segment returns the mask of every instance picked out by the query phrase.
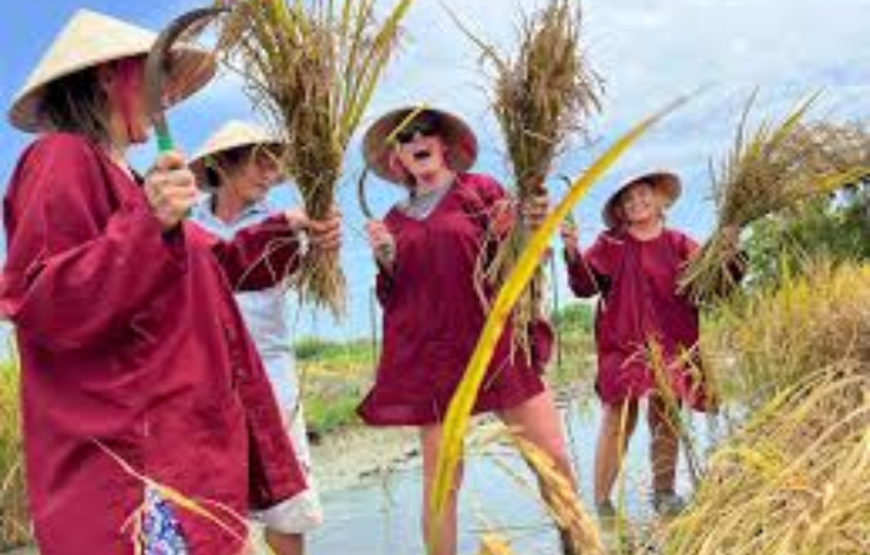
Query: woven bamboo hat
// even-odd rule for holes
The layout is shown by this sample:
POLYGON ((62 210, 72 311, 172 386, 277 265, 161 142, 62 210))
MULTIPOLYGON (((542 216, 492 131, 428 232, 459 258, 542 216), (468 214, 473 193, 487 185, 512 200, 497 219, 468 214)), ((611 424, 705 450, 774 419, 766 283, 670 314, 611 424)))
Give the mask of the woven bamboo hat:
POLYGON ((469 126, 460 118, 445 111, 424 106, 409 106, 386 113, 375 121, 366 132, 364 138, 364 156, 367 164, 375 174, 384 179, 396 183, 403 183, 404 176, 389 162, 395 145, 394 136, 401 126, 407 125, 419 117, 434 117, 438 123, 438 131, 447 146, 448 154, 447 165, 456 172, 468 171, 475 163, 478 152, 478 143, 475 135, 469 126))
POLYGON ((672 206, 680 196, 682 188, 681 181, 677 175, 667 171, 656 171, 639 176, 624 183, 610 197, 606 203, 602 212, 602 218, 609 229, 614 229, 620 226, 622 221, 619 211, 619 204, 623 193, 631 187, 642 182, 648 184, 661 195, 665 202, 665 208, 672 206))
MULTIPOLYGON (((50 129, 50 123, 45 119, 41 104, 47 85, 61 78, 106 62, 134 56, 147 55, 157 37, 156 33, 102 14, 87 10, 78 10, 55 39, 29 77, 25 85, 16 96, 7 114, 11 124, 25 132, 38 132, 50 129)), ((179 47, 170 62, 168 82, 168 96, 171 103, 177 103, 203 87, 213 76, 216 70, 216 62, 213 56, 205 51, 191 47, 179 47)))
POLYGON ((246 121, 236 120, 230 120, 210 136, 190 160, 189 167, 197 176, 198 180, 202 183, 205 175, 205 170, 216 155, 243 147, 257 147, 257 146, 282 148, 286 146, 286 143, 259 126, 246 121))

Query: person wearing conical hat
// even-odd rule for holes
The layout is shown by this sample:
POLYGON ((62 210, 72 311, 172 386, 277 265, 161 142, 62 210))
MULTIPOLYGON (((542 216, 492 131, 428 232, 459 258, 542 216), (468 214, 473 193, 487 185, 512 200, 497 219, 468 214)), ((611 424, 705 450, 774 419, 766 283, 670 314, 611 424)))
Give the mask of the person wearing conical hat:
MULTIPOLYGON (((20 358, 27 486, 34 529, 41 555, 98 554, 189 554, 236 555, 247 547, 246 525, 237 517, 251 510, 274 506, 304 492, 306 485, 265 373, 228 284, 247 290, 270 287, 275 279, 269 268, 290 265, 297 255, 300 221, 280 214, 226 243, 183 221, 198 194, 193 175, 178 152, 161 155, 143 179, 125 161, 128 147, 149 140, 149 125, 143 102, 143 59, 156 40, 153 32, 85 9, 72 16, 12 104, 8 116, 14 127, 40 135, 22 154, 10 182, 4 203, 8 250, 0 282, 0 313, 14 323, 20 358)), ((213 58, 201 51, 185 47, 169 60, 165 100, 176 103, 205 85, 216 71, 213 58)), ((313 235, 311 239, 338 248, 337 227, 313 235)))
MULTIPOLYGON (((236 297, 249 330, 262 359, 286 422, 289 434, 309 482, 309 490, 285 503, 256 515, 265 523, 265 539, 276 555, 294 555, 303 553, 304 534, 313 531, 322 521, 322 509, 310 474, 311 460, 292 345, 293 339, 288 320, 288 289, 283 284, 269 289, 236 293, 236 297)), ((201 188, 209 192, 194 207, 191 220, 222 239, 229 240, 245 229, 266 219, 275 212, 266 199, 269 190, 281 182, 280 159, 284 144, 259 126, 243 121, 231 120, 212 135, 190 161, 190 166, 196 176, 201 188)), ((297 217, 304 220, 305 214, 300 212, 297 217)))
MULTIPOLYGON (((670 172, 658 171, 639 176, 620 186, 610 197, 602 210, 602 218, 607 228, 586 252, 580 251, 576 224, 565 224, 562 231, 570 286, 577 297, 599 296, 595 327, 598 364, 596 391, 602 403, 602 419, 597 446, 594 477, 594 495, 600 517, 608 523, 618 516, 610 497, 624 451, 636 424, 639 400, 648 397, 648 421, 652 438, 651 451, 653 482, 652 504, 657 513, 668 516, 678 513, 685 503, 675 491, 675 481, 679 444, 676 425, 669 420, 667 399, 672 398, 697 410, 711 410, 716 402, 700 377, 698 362, 699 308, 678 291, 677 283, 681 270, 698 249, 697 243, 686 234, 665 225, 665 211, 677 201, 682 189, 680 177, 670 172), (657 377, 651 358, 652 349, 660 349, 664 363, 661 377, 657 377)), ((736 243, 736 235, 729 232, 732 242, 736 243)))
MULTIPOLYGON (((430 530, 431 495, 444 417, 482 330, 494 292, 494 285, 476 283, 476 264, 490 251, 488 239, 505 236, 514 222, 512 203, 499 183, 490 176, 470 172, 477 158, 477 140, 466 122, 440 109, 411 107, 390 112, 371 125, 364 138, 364 157, 370 169, 382 179, 400 186, 407 197, 390 210, 384 221, 369 221, 366 229, 378 265, 377 294, 383 309, 383 343, 375 384, 358 409, 363 420, 371 426, 413 426, 419 428, 423 461, 423 530, 430 530)), ((574 480, 564 435, 552 394, 541 377, 551 352, 552 332, 544 320, 533 322, 531 360, 522 355, 512 356, 512 325, 502 335, 473 409, 474 413, 494 413, 550 456, 567 478, 574 480)), ((458 477, 442 522, 433 555, 455 555, 457 547, 457 495, 462 479, 458 477)), ((547 198, 531 199, 520 211, 530 227, 538 227, 547 214, 547 198)))

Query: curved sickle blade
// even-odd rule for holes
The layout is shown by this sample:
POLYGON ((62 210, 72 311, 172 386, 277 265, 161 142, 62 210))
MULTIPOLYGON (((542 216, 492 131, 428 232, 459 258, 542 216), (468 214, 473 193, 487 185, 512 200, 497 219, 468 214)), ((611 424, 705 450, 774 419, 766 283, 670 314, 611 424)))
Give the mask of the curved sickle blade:
MULTIPOLYGON (((574 180, 570 177, 564 174, 561 174, 557 177, 566 184, 569 191, 571 189, 574 180)), ((574 216, 573 210, 566 215, 565 220, 568 223, 576 227, 576 220, 574 216)))
POLYGON ((193 10, 181 15, 170 23, 158 36, 147 57, 145 64, 144 83, 146 106, 157 136, 159 152, 164 152, 172 150, 174 146, 165 116, 165 110, 163 101, 165 73, 168 67, 168 57, 174 43, 188 31, 198 24, 204 25, 207 20, 229 10, 224 7, 212 7, 193 10))
POLYGON ((375 218, 366 197, 366 183, 369 171, 369 168, 366 166, 357 181, 357 190, 358 202, 361 210, 366 219, 371 220, 375 218))

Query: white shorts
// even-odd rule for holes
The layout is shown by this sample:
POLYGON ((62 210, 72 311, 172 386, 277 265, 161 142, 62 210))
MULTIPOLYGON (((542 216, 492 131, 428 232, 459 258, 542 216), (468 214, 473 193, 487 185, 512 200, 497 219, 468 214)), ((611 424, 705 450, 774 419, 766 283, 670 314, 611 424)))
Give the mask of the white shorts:
POLYGON ((289 435, 298 459, 303 469, 309 487, 295 496, 265 510, 254 512, 252 516, 256 520, 262 523, 267 529, 284 534, 304 534, 313 530, 320 526, 323 521, 323 513, 315 482, 311 470, 311 455, 306 432, 302 407, 300 405, 289 411, 296 413, 287 415, 286 421, 289 435))

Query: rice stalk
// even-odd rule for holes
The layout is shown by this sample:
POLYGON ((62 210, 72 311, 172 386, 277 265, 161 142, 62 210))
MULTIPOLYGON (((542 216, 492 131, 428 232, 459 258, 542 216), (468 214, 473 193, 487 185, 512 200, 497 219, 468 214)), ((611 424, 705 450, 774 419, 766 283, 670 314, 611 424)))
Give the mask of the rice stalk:
MULTIPOLYGON (((514 57, 509 52, 500 52, 471 35, 467 28, 461 27, 482 50, 483 57, 491 63, 495 74, 492 86, 492 107, 501 128, 513 172, 514 192, 520 203, 547 193, 545 184, 554 160, 566 146, 567 139, 574 133, 586 133, 589 117, 600 110, 601 78, 590 68, 580 36, 581 13, 579 4, 573 0, 551 0, 544 8, 530 16, 524 16, 519 31, 519 48, 514 57)), ((478 280, 484 283, 502 284, 528 240, 529 232, 520 218, 507 237, 491 237, 500 243, 494 257, 490 256, 479 263, 478 280)), ((545 290, 544 275, 540 271, 514 309, 515 342, 528 359, 530 355, 529 323, 542 315, 543 294, 545 290)))
POLYGON ((478 555, 514 555, 514 551, 510 548, 510 544, 507 540, 496 534, 490 533, 481 536, 480 541, 481 545, 478 555))
POLYGON ((682 402, 674 389, 672 372, 689 372, 693 374, 693 381, 694 387, 705 388, 706 395, 707 381, 699 365, 693 361, 694 355, 691 351, 685 353, 674 361, 668 361, 662 344, 651 336, 647 342, 646 348, 649 364, 656 386, 656 393, 661 399, 664 405, 665 415, 665 424, 674 431, 685 451, 689 472, 693 487, 697 487, 702 475, 700 458, 697 453, 687 425, 681 417, 682 402))
POLYGON ((435 517, 432 523, 433 529, 427 534, 430 539, 430 548, 434 551, 432 543, 438 534, 458 462, 461 458, 464 440, 473 407, 495 348, 515 303, 535 274, 550 240, 560 224, 573 207, 620 157, 627 150, 654 125, 688 99, 681 98, 663 110, 643 120, 623 135, 593 163, 585 173, 576 180, 566 195, 538 229, 532 234, 526 247, 496 297, 478 341, 464 372, 464 376, 452 398, 443 423, 443 436, 437 462, 430 510, 435 517))
POLYGON ((796 278, 786 275, 778 289, 761 293, 745 300, 728 313, 724 313, 716 334, 709 338, 711 350, 730 353, 734 361, 730 368, 717 371, 719 380, 727 380, 729 389, 751 404, 759 404, 835 360, 851 360, 867 371, 870 367, 870 267, 845 264, 840 266, 819 263, 810 267, 805 275, 796 278))
POLYGON ((817 139, 826 135, 809 132, 815 128, 802 123, 817 97, 813 96, 800 103, 780 121, 764 120, 751 131, 749 127, 749 117, 754 101, 754 95, 747 104, 738 126, 732 149, 723 162, 713 184, 713 198, 716 205, 718 222, 711 238, 689 262, 679 282, 680 289, 699 305, 714 303, 735 289, 742 268, 735 268, 735 257, 725 237, 726 229, 742 229, 756 220, 819 194, 830 193, 868 175, 868 166, 855 165, 840 169, 818 144, 817 139))
POLYGON ((546 505, 549 513, 560 533, 565 553, 578 554, 603 555, 604 551, 596 525, 584 508, 575 489, 569 480, 558 468, 553 460, 542 450, 516 432, 511 432, 511 439, 538 479, 543 501, 546 505))
POLYGON ((853 361, 843 360, 822 368, 774 397, 758 410, 741 432, 715 452, 710 461, 710 470, 687 511, 667 526, 661 533, 667 555, 787 554, 792 555, 859 555, 870 552, 870 374, 853 361))
MULTIPOLYGON (((283 167, 299 188, 307 213, 314 219, 326 219, 335 204, 344 155, 350 140, 359 125, 384 69, 397 47, 401 21, 414 0, 399 0, 386 14, 381 23, 375 22, 375 0, 349 0, 339 3, 329 0, 238 0, 224 23, 219 44, 227 59, 245 78, 247 91, 255 106, 262 111, 288 147, 284 152, 283 167)), ((325 254, 312 249, 306 256, 298 277, 300 290, 318 306, 328 307, 337 317, 345 311, 345 279, 339 266, 337 253, 325 254)))
POLYGON ((26 492, 24 476, 23 449, 21 430, 20 399, 20 379, 18 365, 13 362, 7 362, 0 365, 0 552, 29 543, 32 539, 26 500, 26 492))

